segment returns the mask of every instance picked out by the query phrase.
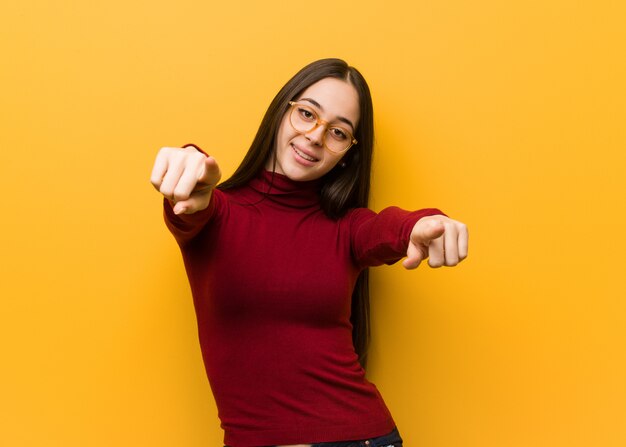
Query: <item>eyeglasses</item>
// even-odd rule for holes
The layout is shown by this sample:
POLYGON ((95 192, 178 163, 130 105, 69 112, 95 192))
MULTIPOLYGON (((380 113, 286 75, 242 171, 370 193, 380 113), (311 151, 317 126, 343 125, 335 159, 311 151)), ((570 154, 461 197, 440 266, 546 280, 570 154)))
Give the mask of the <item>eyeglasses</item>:
POLYGON ((305 134, 312 131, 321 125, 326 125, 323 140, 324 145, 330 152, 338 154, 346 151, 353 145, 358 142, 346 128, 334 125, 330 126, 328 122, 320 119, 314 109, 306 105, 294 101, 290 101, 291 110, 290 115, 290 123, 297 132, 305 134))

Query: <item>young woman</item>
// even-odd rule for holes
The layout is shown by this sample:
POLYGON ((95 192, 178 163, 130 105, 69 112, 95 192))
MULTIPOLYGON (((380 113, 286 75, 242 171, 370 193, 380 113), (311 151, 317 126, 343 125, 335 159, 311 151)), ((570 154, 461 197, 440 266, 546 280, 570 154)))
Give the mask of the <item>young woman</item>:
POLYGON ((402 441, 391 415, 374 385, 366 379, 364 370, 369 333, 368 267, 394 263, 406 256, 403 266, 412 270, 428 257, 431 267, 454 266, 467 256, 467 228, 435 208, 409 212, 392 206, 377 214, 367 208, 373 145, 373 112, 369 88, 360 73, 340 59, 323 59, 304 67, 281 89, 269 107, 249 151, 232 177, 218 186, 221 176, 216 160, 194 145, 159 150, 150 181, 164 197, 164 220, 180 246, 193 295, 203 359, 228 447, 276 446, 402 446, 402 441))

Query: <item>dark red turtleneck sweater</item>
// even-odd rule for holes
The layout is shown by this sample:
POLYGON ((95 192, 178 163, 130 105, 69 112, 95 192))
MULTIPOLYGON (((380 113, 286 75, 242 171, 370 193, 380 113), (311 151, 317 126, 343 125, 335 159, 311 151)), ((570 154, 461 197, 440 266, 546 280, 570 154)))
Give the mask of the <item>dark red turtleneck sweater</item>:
POLYGON ((166 223, 180 245, 194 300, 203 359, 225 434, 224 442, 231 447, 242 447, 325 442, 377 437, 392 431, 395 424, 376 387, 366 379, 352 344, 350 316, 351 295, 358 274, 365 267, 393 263, 405 256, 410 232, 416 221, 425 215, 442 214, 437 208, 408 212, 395 207, 386 208, 378 214, 368 209, 355 209, 337 221, 329 219, 320 208, 317 182, 295 182, 284 176, 264 171, 246 187, 226 191, 214 190, 209 208, 191 215, 175 215, 166 199, 164 205, 166 223))

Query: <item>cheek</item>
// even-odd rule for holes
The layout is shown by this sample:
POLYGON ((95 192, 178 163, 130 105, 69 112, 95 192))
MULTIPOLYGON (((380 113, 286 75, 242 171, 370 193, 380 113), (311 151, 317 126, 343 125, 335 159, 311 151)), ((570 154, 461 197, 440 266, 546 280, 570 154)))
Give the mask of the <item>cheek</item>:
POLYGON ((291 127, 288 121, 288 117, 285 115, 282 119, 279 126, 277 136, 279 140, 281 139, 288 138, 290 134, 291 127))
POLYGON ((287 129, 282 125, 281 125, 278 130, 275 141, 275 145, 274 149, 276 153, 285 152, 285 146, 287 146, 291 137, 287 129))
POLYGON ((341 161, 342 156, 332 155, 327 152, 325 155, 326 155, 325 163, 327 168, 329 171, 339 164, 341 161))

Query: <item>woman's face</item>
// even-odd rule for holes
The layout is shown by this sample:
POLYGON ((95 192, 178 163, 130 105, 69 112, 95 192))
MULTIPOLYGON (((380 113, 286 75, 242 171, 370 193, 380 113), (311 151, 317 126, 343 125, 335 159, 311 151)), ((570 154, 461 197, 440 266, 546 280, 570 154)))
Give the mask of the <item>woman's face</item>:
MULTIPOLYGON (((359 103, 358 94, 355 88, 347 82, 336 78, 324 78, 307 88, 296 100, 300 103, 310 106, 317 114, 319 118, 329 124, 323 124, 306 133, 300 133, 293 128, 289 120, 291 109, 283 116, 277 134, 275 153, 276 159, 275 172, 282 174, 295 181, 301 181, 314 180, 320 178, 336 166, 345 153, 337 154, 331 152, 324 147, 324 134, 328 126, 333 125, 344 127, 354 135, 359 118, 359 103)), ((269 159, 265 169, 272 170, 273 164, 273 159, 269 159)))

